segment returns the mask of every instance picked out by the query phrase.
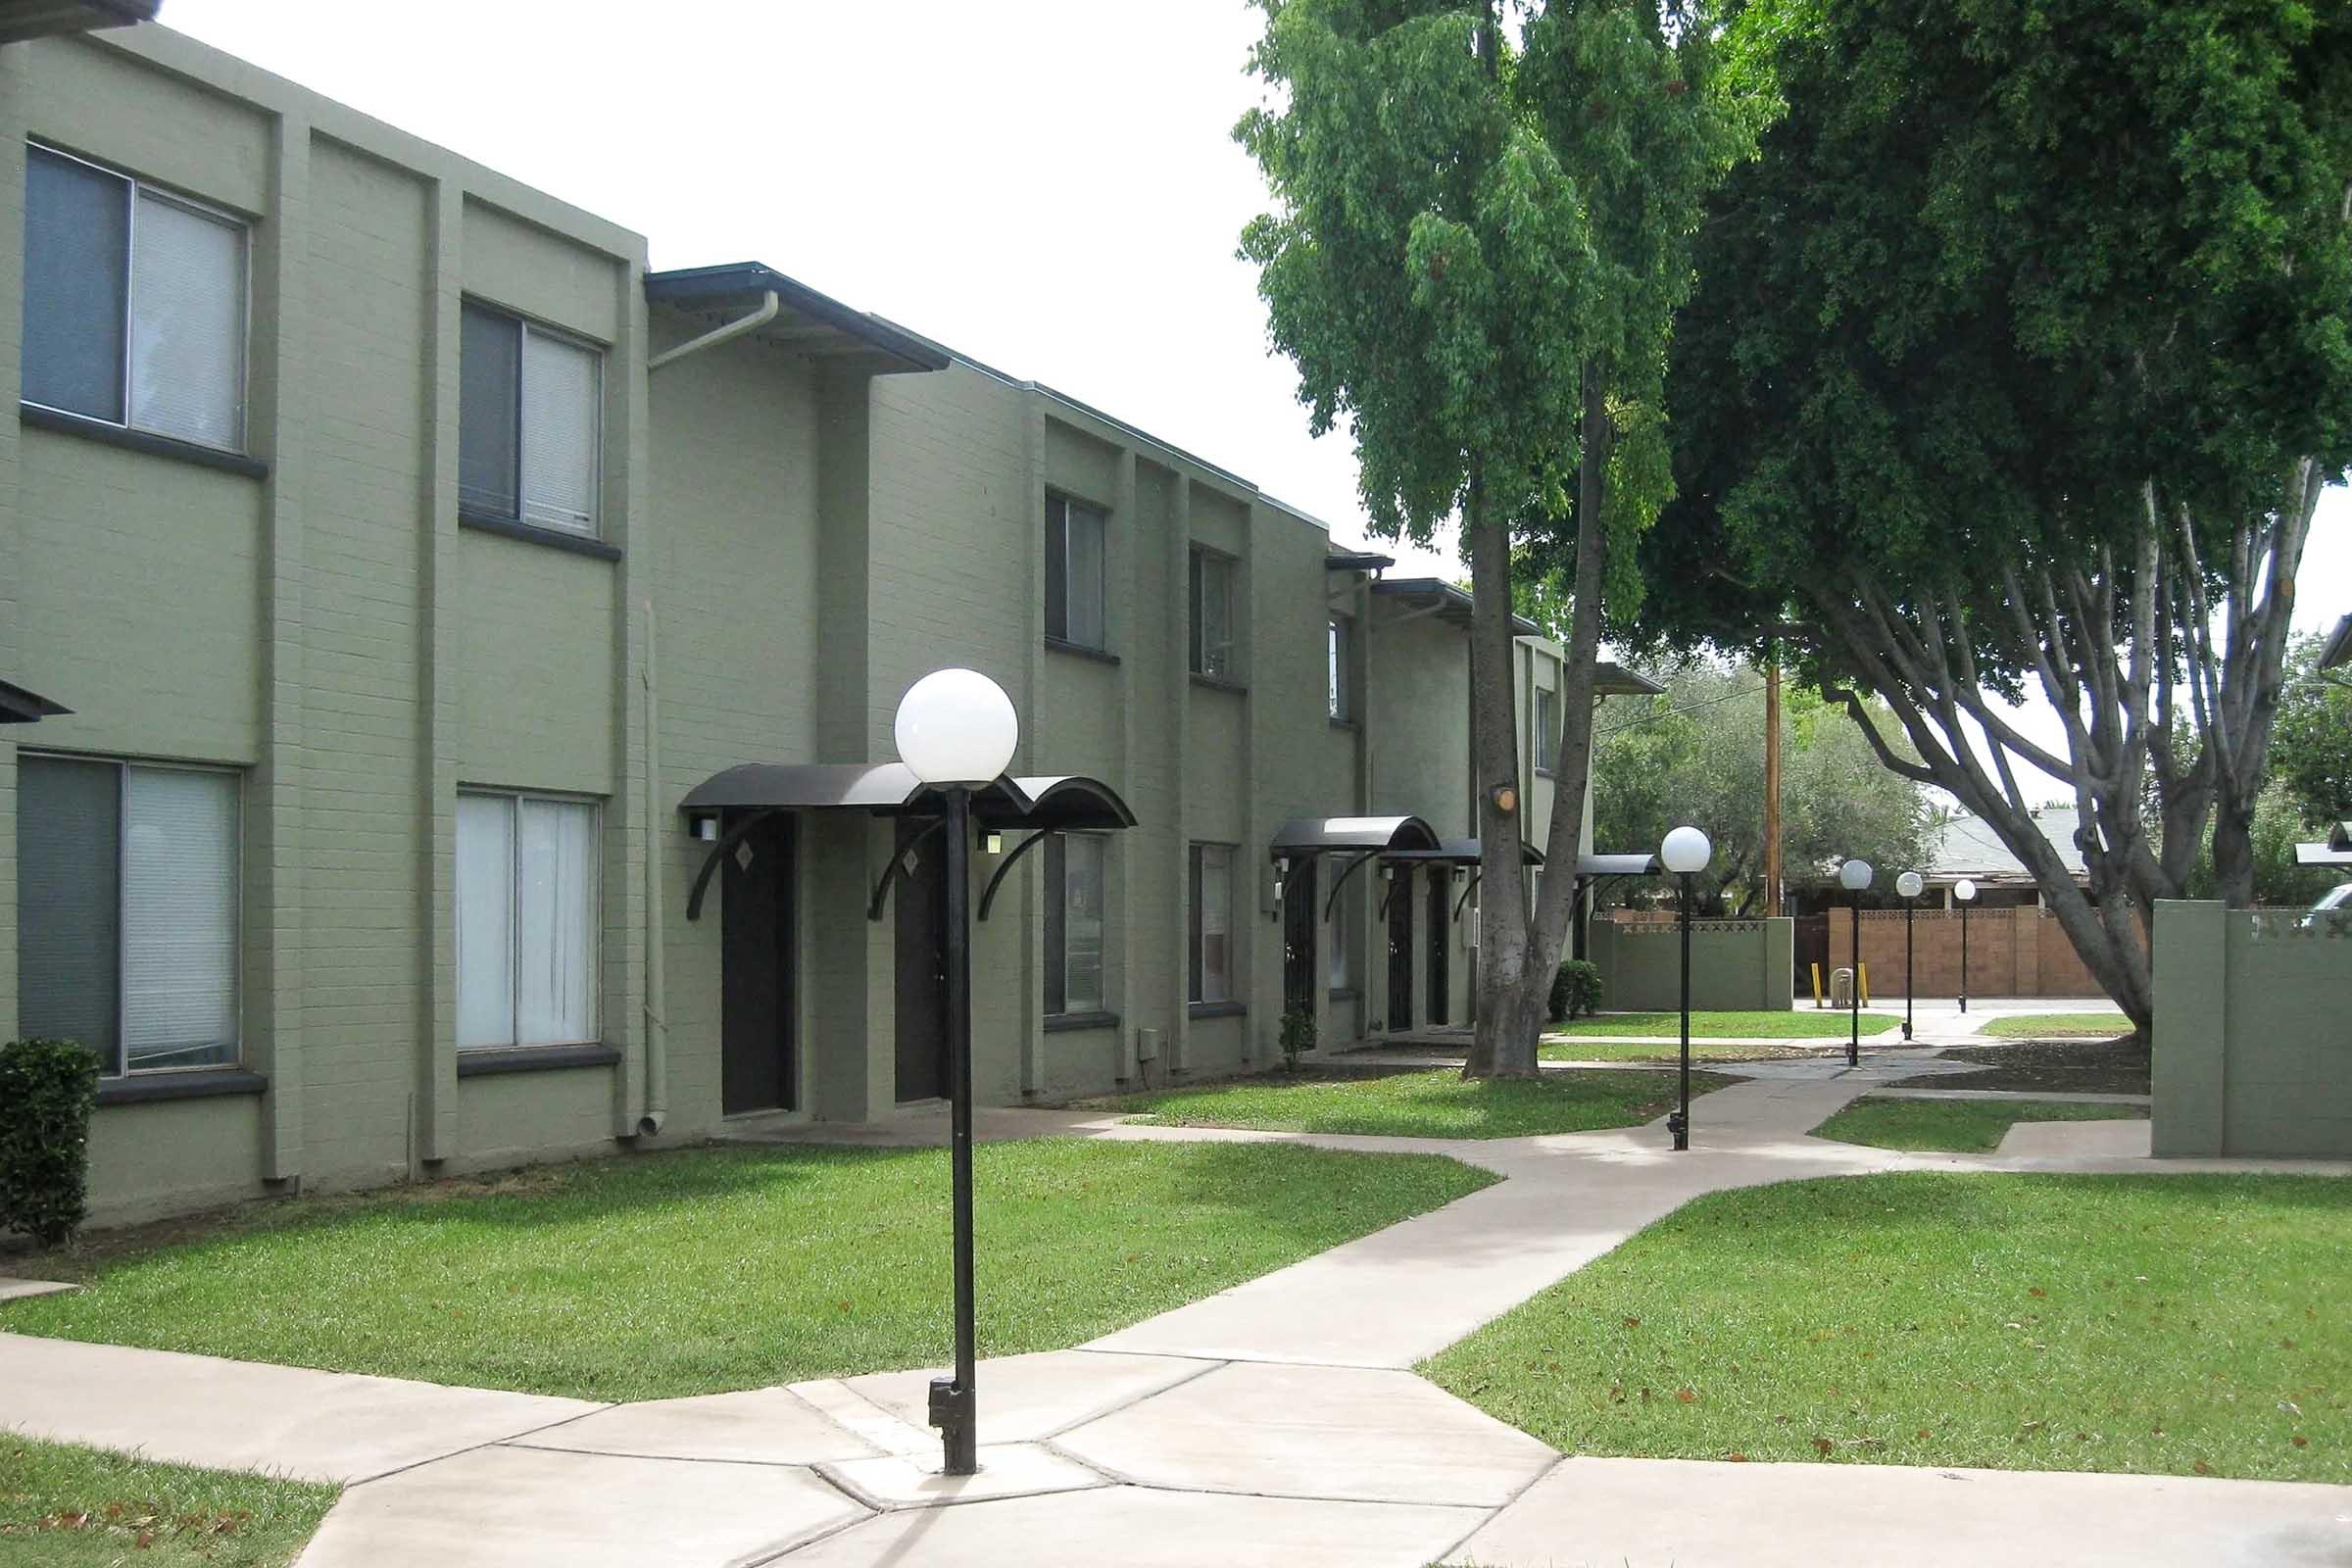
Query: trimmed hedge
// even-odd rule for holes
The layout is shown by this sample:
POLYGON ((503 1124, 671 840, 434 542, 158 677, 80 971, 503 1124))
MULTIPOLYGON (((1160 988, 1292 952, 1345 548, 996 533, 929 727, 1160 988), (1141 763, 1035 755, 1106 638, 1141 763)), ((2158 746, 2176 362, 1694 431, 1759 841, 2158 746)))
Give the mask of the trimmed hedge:
POLYGON ((87 1213, 87 1138, 100 1075, 95 1054, 77 1042, 26 1038, 0 1045, 0 1231, 24 1232, 45 1247, 69 1241, 87 1213))
POLYGON ((1548 1011, 1551 1022, 1562 1022, 1595 1014, 1602 993, 1601 977, 1596 965, 1587 960, 1569 959, 1562 962, 1555 973, 1548 997, 1548 1011))

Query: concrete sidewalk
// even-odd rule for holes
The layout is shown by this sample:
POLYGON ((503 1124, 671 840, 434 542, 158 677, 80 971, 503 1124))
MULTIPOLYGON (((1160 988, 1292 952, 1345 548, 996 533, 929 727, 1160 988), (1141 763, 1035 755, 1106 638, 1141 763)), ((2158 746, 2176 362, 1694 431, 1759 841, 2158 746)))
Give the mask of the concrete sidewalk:
MULTIPOLYGON (((2291 1565, 2352 1562, 2352 1489, 2210 1480, 1563 1457, 1412 1374, 1408 1368, 1704 1192, 1795 1178, 1886 1170, 2177 1170, 2144 1157, 2145 1122, 2020 1126, 1996 1156, 1921 1156, 1815 1141, 1804 1133, 1852 1098, 1918 1068, 1914 1057, 1846 1070, 1841 1062, 1784 1062, 1694 1103, 1694 1150, 1671 1154, 1661 1127, 1490 1142, 1370 1139, 1127 1126, 1105 1113, 992 1112, 988 1133, 1135 1140, 1216 1137, 1442 1152, 1502 1173, 1507 1180, 1439 1210, 1069 1350, 984 1361, 980 1376, 982 1473, 956 1481, 937 1475, 937 1437, 923 1426, 928 1369, 613 1406, 0 1335, 0 1427, 198 1463, 342 1479, 348 1485, 301 1568, 619 1568, 643 1564, 1015 1568, 1227 1564, 1272 1568, 1409 1568, 1438 1561, 1530 1568, 1783 1565, 1884 1561, 1935 1568, 1990 1562, 2291 1565)), ((859 1138, 928 1141, 926 1117, 859 1138)))

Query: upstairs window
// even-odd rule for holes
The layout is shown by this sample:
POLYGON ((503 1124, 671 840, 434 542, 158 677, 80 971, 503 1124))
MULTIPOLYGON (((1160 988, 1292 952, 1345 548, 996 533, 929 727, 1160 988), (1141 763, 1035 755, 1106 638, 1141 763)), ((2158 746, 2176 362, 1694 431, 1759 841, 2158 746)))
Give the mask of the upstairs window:
POLYGON ((462 310, 460 510, 464 517, 521 523, 588 536, 597 534, 597 513, 602 354, 598 350, 503 312, 467 301, 462 310))
POLYGON ((142 432, 241 452, 245 438, 247 229, 235 219, 50 149, 32 145, 26 159, 22 401, 142 432))
POLYGON ((1046 508, 1046 636, 1084 649, 1102 650, 1107 647, 1105 610, 1105 513, 1100 509, 1062 496, 1048 496, 1046 508))
POLYGON ((1328 713, 1334 722, 1350 722, 1353 718, 1351 686, 1352 664, 1352 622, 1348 616, 1332 615, 1328 623, 1327 668, 1328 713))
POLYGON ((1558 693, 1555 689, 1538 687, 1535 692, 1534 712, 1535 734, 1534 738, 1535 765, 1539 772, 1548 774, 1556 772, 1561 735, 1561 724, 1558 693))
POLYGON ((1193 673, 1227 679, 1234 677, 1233 604, 1234 562, 1228 557, 1196 548, 1191 554, 1191 624, 1190 668, 1193 673))

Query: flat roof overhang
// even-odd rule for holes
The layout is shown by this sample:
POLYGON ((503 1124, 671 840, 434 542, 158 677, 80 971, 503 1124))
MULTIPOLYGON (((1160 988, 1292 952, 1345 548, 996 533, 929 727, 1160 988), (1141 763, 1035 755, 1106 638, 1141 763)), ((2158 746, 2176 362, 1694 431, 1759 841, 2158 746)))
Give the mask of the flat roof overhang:
POLYGON ((940 370, 950 363, 949 356, 929 342, 821 293, 762 264, 748 262, 648 273, 643 284, 647 302, 692 316, 712 328, 760 310, 769 292, 777 296, 779 308, 775 318, 746 335, 825 363, 884 374, 940 370))
POLYGON ((0 0, 0 44, 24 41, 40 37, 113 28, 154 20, 162 0, 0 0))
MULTIPOLYGON (((1373 594, 1398 600, 1409 612, 1429 612, 1446 623, 1467 631, 1471 624, 1471 595, 1455 584, 1437 578, 1384 579, 1371 585, 1373 594)), ((1638 695, 1660 695, 1666 691, 1666 686, 1616 662, 1604 660, 1596 662, 1594 691, 1597 696, 1638 695)), ((1546 635, 1543 628, 1525 616, 1512 615, 1514 635, 1541 637, 1546 635)))
POLYGON ((72 713, 72 710, 28 690, 0 680, 0 723, 23 723, 35 722, 46 717, 64 716, 72 713))

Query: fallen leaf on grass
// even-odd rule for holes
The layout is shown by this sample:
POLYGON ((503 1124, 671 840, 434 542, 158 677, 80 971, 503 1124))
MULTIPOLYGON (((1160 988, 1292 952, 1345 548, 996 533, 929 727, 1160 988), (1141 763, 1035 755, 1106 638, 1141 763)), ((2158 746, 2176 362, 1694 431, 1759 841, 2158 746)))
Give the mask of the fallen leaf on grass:
POLYGON ((1675 1396, 1678 1401, 1687 1404, 1695 1402, 1697 1396, 1692 1388, 1685 1387, 1677 1392, 1675 1396))
POLYGON ((2201 1476, 2209 1476, 2213 1473, 2209 1464, 2201 1458, 2192 1462, 2192 1471, 2201 1476))
POLYGON ((2308 1440, 2306 1436, 2299 1434, 2291 1436, 2290 1441, 2293 1446, 2300 1448, 2308 1446, 2308 1440))
POLYGON ((1836 1446, 1832 1441, 1821 1437, 1817 1437, 1812 1440, 1813 1446, 1819 1455, 1826 1458, 1833 1454, 1836 1446))

